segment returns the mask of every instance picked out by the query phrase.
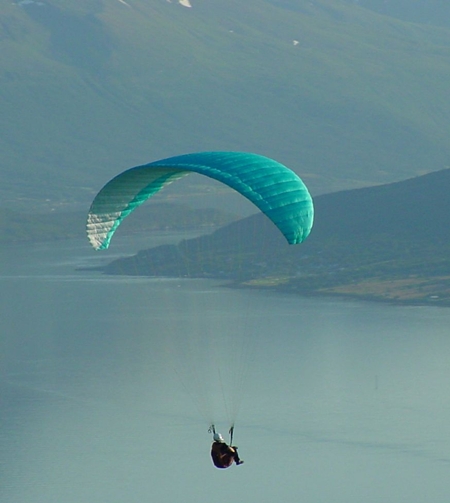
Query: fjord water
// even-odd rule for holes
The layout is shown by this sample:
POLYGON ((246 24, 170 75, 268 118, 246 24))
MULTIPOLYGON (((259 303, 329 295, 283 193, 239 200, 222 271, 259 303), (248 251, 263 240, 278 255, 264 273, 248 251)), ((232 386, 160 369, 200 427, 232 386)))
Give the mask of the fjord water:
MULTIPOLYGON (((447 503, 450 491, 450 310, 427 307, 402 307, 332 299, 303 298, 272 293, 226 289, 217 281, 106 277, 94 271, 79 270, 126 251, 119 241, 108 255, 99 255, 82 242, 2 249, 0 268, 0 377, 0 502, 5 503, 130 503, 146 501, 199 503, 212 501, 373 503, 378 502, 447 503), (216 337, 207 331, 232 331, 250 340, 245 353, 247 372, 237 419, 235 440, 245 464, 222 471, 213 468, 209 456, 208 421, 195 399, 197 390, 180 362, 191 359, 182 342, 183 338, 216 337)), ((228 353, 219 347, 210 350, 217 362, 228 353)), ((190 364, 202 377, 202 358, 190 364)), ((224 430, 227 422, 217 424, 224 430)))

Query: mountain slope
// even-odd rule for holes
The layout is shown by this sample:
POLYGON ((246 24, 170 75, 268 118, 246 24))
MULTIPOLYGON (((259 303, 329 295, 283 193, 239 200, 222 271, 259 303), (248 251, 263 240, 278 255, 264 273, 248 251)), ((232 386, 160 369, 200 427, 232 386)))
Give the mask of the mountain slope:
POLYGON ((432 24, 438 26, 450 26, 450 6, 447 2, 440 0, 349 0, 353 3, 359 6, 370 9, 381 14, 391 16, 403 20, 423 24, 432 24))
POLYGON ((85 206, 107 179, 128 167, 162 157, 197 150, 250 150, 276 158, 298 172, 315 193, 391 181, 445 167, 449 157, 450 109, 447 86, 450 79, 450 32, 444 29, 405 23, 340 0, 297 1, 293 10, 289 1, 249 0, 245 1, 191 0, 192 9, 167 0, 91 1, 48 0, 36 2, 22 1, 0 5, 0 82, 2 97, 0 113, 0 147, 3 153, 0 190, 3 204, 17 208, 85 206))

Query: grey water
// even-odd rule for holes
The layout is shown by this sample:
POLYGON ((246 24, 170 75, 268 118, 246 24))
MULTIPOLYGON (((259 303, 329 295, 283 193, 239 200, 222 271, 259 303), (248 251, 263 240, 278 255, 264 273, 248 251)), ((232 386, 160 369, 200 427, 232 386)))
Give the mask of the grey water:
POLYGON ((322 298, 304 298, 273 293, 229 289, 215 281, 107 277, 85 268, 130 251, 120 241, 105 255, 90 250, 86 242, 66 242, 6 248, 0 251, 0 502, 5 503, 97 503, 246 501, 267 502, 399 503, 448 502, 450 487, 450 310, 427 307, 404 307, 322 298), (245 464, 222 471, 213 468, 209 456, 208 420, 216 420, 224 435, 229 424, 225 414, 209 418, 207 389, 214 366, 229 362, 229 373, 211 386, 213 401, 221 397, 224 383, 238 374, 242 377, 234 438, 245 464), (234 367, 234 353, 241 350, 243 374, 234 367), (245 341, 240 350, 234 342, 245 341))

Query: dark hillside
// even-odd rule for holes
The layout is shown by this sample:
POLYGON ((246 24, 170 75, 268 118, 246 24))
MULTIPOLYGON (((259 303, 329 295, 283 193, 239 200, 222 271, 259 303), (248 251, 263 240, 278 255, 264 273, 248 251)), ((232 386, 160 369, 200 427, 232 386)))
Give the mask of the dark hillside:
POLYGON ((450 169, 448 169, 400 182, 374 187, 334 193, 319 197, 315 199, 316 217, 312 241, 335 237, 351 241, 359 238, 370 239, 371 236, 382 235, 407 238, 417 242, 436 241, 450 241, 450 169))

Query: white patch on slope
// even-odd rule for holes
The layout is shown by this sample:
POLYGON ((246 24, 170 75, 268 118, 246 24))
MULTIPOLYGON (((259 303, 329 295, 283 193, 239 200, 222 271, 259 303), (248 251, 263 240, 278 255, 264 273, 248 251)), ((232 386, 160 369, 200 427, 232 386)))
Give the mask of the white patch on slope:
POLYGON ((179 0, 179 4, 185 7, 191 8, 192 6, 189 1, 190 0, 179 0))
POLYGON ((131 7, 126 1, 122 0, 118 0, 119 2, 127 6, 127 7, 131 7))

